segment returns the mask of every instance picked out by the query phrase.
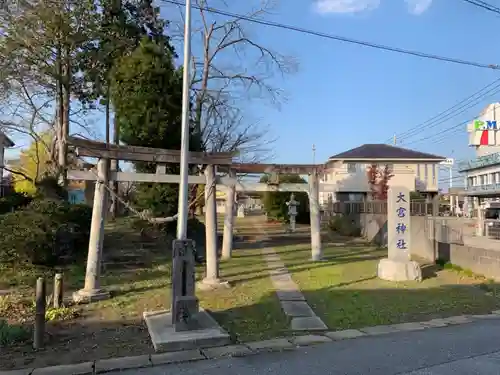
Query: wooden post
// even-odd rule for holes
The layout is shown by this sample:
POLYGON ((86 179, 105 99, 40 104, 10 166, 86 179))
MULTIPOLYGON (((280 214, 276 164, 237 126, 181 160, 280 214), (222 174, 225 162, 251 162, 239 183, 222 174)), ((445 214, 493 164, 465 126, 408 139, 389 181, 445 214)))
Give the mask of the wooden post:
POLYGON ((73 300, 78 303, 85 302, 90 302, 109 298, 109 293, 101 289, 99 281, 101 265, 102 251, 104 236, 104 226, 107 207, 107 202, 108 192, 106 186, 108 181, 109 163, 109 159, 99 159, 97 167, 98 171, 98 180, 96 181, 89 243, 87 263, 84 288, 78 291, 73 294, 73 300))
MULTIPOLYGON (((225 214, 224 227, 223 238, 222 255, 222 259, 230 259, 232 255, 233 239, 233 230, 235 211, 235 185, 227 186, 226 193, 226 201, 225 214)), ((229 172, 229 177, 236 178, 236 174, 232 171, 229 172)))
POLYGON ((313 171, 310 176, 309 183, 309 195, 310 217, 311 239, 311 260, 316 261, 322 260, 321 237, 320 219, 319 200, 319 184, 317 171, 313 171))
POLYGON ((46 284, 44 278, 41 277, 37 279, 36 285, 35 306, 35 321, 34 325, 33 348, 35 349, 41 349, 44 343, 45 327, 46 300, 46 284))
POLYGON ((53 307, 55 308, 59 308, 63 306, 63 275, 60 273, 56 273, 54 278, 53 295, 53 307))

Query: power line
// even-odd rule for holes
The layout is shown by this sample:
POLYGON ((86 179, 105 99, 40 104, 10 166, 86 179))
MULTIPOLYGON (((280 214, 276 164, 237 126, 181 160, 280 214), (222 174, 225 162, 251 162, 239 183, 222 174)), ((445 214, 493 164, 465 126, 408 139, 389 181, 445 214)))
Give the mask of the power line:
MULTIPOLYGON (((422 130, 441 123, 463 112, 470 107, 470 106, 457 113, 455 112, 470 104, 470 100, 477 100, 472 106, 478 104, 478 101, 482 99, 486 96, 490 96, 500 91, 500 78, 499 78, 485 86, 471 95, 463 99, 447 109, 419 124, 401 133, 396 135, 398 137, 407 138, 411 137, 422 130), (497 85, 490 89, 489 88, 497 83, 497 85), (480 94, 482 94, 477 98, 473 98, 480 94), (443 114, 445 118, 444 121, 442 118, 443 114), (437 124, 436 121, 440 121, 437 124)), ((388 138, 386 142, 390 142, 388 138)))
POLYGON ((500 8, 497 7, 484 1, 478 0, 462 0, 465 2, 470 4, 481 8, 495 13, 500 14, 500 8))
MULTIPOLYGON (((409 144, 413 144, 439 136, 444 135, 444 133, 446 133, 454 130, 473 121, 478 117, 476 116, 472 117, 474 118, 469 119, 458 124, 452 126, 448 128, 442 130, 442 131, 435 134, 424 137, 415 141, 410 142, 409 144)), ((491 112, 491 111, 496 109, 496 106, 494 106, 491 108, 482 115, 484 115, 491 112)))
MULTIPOLYGON (((304 34, 311 35, 327 39, 339 41, 387 51, 416 56, 418 57, 464 65, 472 66, 480 68, 496 70, 500 70, 500 65, 496 64, 487 64, 437 55, 395 47, 354 39, 342 36, 334 35, 290 25, 284 24, 262 19, 229 12, 214 8, 208 7, 203 7, 192 5, 193 8, 211 13, 235 18, 241 20, 272 27, 293 31, 304 34)), ((161 0, 164 2, 184 7, 186 3, 173 0, 161 0)))

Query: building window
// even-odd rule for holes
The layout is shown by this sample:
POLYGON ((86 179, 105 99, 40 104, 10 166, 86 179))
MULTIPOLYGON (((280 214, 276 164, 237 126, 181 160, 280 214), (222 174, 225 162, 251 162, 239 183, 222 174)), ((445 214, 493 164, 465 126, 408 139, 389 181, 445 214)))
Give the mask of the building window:
POLYGON ((357 165, 354 163, 348 163, 347 166, 347 171, 350 173, 356 173, 357 169, 357 165))

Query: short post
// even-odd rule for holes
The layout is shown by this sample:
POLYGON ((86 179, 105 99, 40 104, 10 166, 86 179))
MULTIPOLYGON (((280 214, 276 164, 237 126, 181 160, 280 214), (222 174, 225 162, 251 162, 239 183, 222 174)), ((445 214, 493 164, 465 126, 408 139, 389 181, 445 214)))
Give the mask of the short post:
POLYGON ((78 303, 85 302, 90 302, 109 298, 109 293, 101 289, 99 280, 101 268, 101 260, 103 251, 104 227, 107 205, 107 199, 108 193, 106 185, 108 181, 109 163, 109 159, 99 159, 97 166, 98 178, 95 184, 95 192, 94 197, 89 244, 84 288, 78 291, 73 294, 73 300, 78 303))
POLYGON ((45 331, 45 325, 46 303, 46 283, 43 277, 38 278, 36 283, 35 302, 35 321, 34 326, 33 349, 39 349, 43 348, 45 331))
POLYGON ((422 275, 420 265, 416 262, 411 261, 411 251, 410 204, 410 192, 408 188, 404 187, 390 187, 388 193, 388 220, 387 224, 388 238, 388 258, 381 260, 378 265, 378 277, 384 280, 393 281, 422 281, 422 275))
POLYGON ((172 323, 176 331, 183 331, 192 329, 196 329, 194 316, 199 310, 199 305, 198 300, 195 295, 195 243, 191 240, 188 239, 184 240, 173 240, 173 258, 172 281, 172 323))
MULTIPOLYGON (((232 255, 233 239, 233 230, 235 211, 235 184, 231 184, 231 185, 227 187, 226 194, 225 221, 224 219, 223 245, 222 248, 222 259, 230 259, 232 255)), ((228 176, 235 179, 237 175, 231 170, 228 176)))
POLYGON ((216 183, 215 166, 211 165, 208 165, 205 170, 206 181, 205 190, 205 207, 206 253, 206 273, 205 278, 203 281, 204 284, 211 284, 218 283, 219 275, 219 263, 217 251, 217 223, 216 200, 216 183))
POLYGON ((288 213, 290 222, 289 231, 293 233, 296 229, 296 225, 297 207, 299 204, 299 202, 295 200, 295 195, 291 192, 290 199, 290 200, 286 203, 288 207, 288 213))
POLYGON ((476 236, 480 237, 485 236, 485 213, 484 209, 480 206, 478 206, 477 209, 477 214, 476 223, 477 221, 476 228, 476 236))
POLYGON ((322 260, 321 237, 320 217, 319 202, 319 181, 318 174, 316 170, 314 170, 309 177, 309 195, 310 217, 311 239, 311 259, 314 261, 318 261, 322 260))
POLYGON ((56 273, 54 278, 53 295, 53 307, 55 308, 59 308, 63 306, 63 275, 60 273, 56 273))

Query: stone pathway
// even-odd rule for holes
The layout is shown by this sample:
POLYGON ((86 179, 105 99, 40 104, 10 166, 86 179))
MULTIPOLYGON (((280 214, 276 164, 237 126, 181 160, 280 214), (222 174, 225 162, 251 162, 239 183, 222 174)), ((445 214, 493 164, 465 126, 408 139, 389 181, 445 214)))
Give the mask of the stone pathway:
MULTIPOLYGON (((304 331, 327 330, 328 328, 324 322, 316 315, 305 299, 298 286, 293 280, 285 265, 273 248, 263 248, 262 253, 267 263, 269 274, 284 313, 291 318, 291 330, 296 331, 304 331)), ((263 229, 259 226, 259 230, 265 238, 266 235, 263 229)))

